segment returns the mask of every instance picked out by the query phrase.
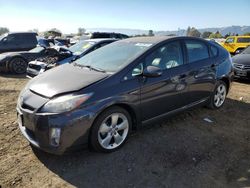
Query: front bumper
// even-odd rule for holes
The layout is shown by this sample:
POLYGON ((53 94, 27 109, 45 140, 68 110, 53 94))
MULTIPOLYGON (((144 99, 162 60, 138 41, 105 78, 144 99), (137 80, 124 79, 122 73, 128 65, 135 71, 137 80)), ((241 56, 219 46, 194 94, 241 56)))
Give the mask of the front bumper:
POLYGON ((24 136, 30 143, 32 145, 44 151, 51 153, 60 155, 66 152, 81 148, 87 145, 88 141, 89 131, 91 126, 93 122, 93 114, 85 110, 77 110, 72 112, 61 114, 54 115, 52 114, 45 114, 33 113, 28 110, 17 107, 18 122, 20 130, 24 136), (50 132, 51 128, 60 128, 61 130, 60 142, 58 147, 52 146, 50 143, 50 132))
POLYGON ((234 77, 243 78, 250 78, 250 70, 249 69, 245 70, 244 69, 242 70, 243 69, 238 69, 234 67, 234 77))

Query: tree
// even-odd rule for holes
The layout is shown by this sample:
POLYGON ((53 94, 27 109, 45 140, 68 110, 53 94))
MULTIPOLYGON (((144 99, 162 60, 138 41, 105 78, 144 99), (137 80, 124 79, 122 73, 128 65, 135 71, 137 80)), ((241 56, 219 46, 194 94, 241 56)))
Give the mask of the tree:
POLYGON ((190 36, 189 35, 191 28, 189 25, 186 32, 186 36, 190 36))
POLYGON ((60 30, 56 28, 53 28, 49 30, 44 32, 44 37, 46 38, 50 37, 54 38, 57 37, 61 37, 62 35, 61 31, 60 30))
POLYGON ((209 38, 211 39, 212 38, 223 38, 223 37, 218 30, 216 33, 214 33, 210 34, 209 38))
POLYGON ((245 36, 250 36, 250 32, 248 32, 246 33, 242 34, 245 36))
POLYGON ((35 28, 33 29, 28 30, 29 32, 33 32, 38 33, 39 31, 39 30, 35 28))
POLYGON ((190 30, 190 26, 187 31, 187 36, 198 37, 202 36, 201 35, 201 33, 194 27, 193 26, 190 30))
POLYGON ((81 36, 86 32, 86 29, 84 28, 78 28, 78 34, 76 35, 81 36))
POLYGON ((202 33, 202 38, 209 38, 209 36, 213 33, 209 31, 206 31, 202 33))
POLYGON ((226 38, 228 37, 231 36, 231 32, 228 33, 223 37, 226 38))
POLYGON ((148 35, 149 36, 154 36, 153 30, 149 30, 148 35))
POLYGON ((4 34, 9 32, 9 29, 5 27, 0 27, 0 35, 4 34))

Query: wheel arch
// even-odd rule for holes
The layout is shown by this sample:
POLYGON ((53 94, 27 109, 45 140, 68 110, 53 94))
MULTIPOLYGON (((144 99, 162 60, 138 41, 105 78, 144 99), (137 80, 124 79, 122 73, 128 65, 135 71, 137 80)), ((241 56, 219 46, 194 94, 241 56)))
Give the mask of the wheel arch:
POLYGON ((219 79, 220 80, 222 81, 226 84, 227 88, 227 95, 231 86, 230 79, 228 77, 224 76, 219 79))

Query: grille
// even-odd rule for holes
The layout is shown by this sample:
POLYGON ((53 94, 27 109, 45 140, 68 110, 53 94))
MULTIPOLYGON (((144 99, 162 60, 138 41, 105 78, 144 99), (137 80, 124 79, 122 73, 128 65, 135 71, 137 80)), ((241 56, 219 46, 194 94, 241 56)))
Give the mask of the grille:
POLYGON ((234 64, 234 67, 238 69, 245 70, 250 70, 250 65, 236 64, 234 64))
POLYGON ((30 64, 29 63, 29 68, 34 69, 38 71, 40 71, 41 67, 40 65, 30 64))

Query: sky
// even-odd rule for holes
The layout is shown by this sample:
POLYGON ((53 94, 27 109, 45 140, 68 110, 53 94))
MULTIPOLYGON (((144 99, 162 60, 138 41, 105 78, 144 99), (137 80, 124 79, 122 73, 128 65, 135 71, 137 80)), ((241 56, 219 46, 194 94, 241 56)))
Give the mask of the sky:
POLYGON ((152 30, 156 31, 185 29, 189 26, 193 26, 199 29, 211 27, 221 27, 235 25, 239 26, 250 25, 249 16, 250 18, 250 0, 239 0, 235 1, 221 0, 211 0, 207 1, 197 0, 125 0, 66 0, 0 0, 0 27, 7 27, 12 31, 26 31, 32 29, 37 29, 43 31, 53 28, 57 28, 64 33, 76 33, 79 27, 88 28, 118 28, 152 30))

